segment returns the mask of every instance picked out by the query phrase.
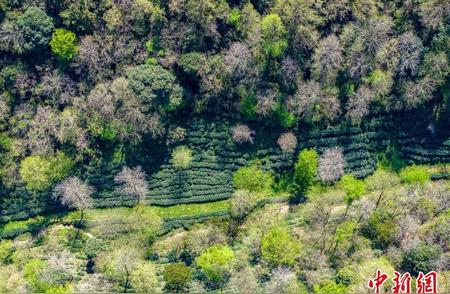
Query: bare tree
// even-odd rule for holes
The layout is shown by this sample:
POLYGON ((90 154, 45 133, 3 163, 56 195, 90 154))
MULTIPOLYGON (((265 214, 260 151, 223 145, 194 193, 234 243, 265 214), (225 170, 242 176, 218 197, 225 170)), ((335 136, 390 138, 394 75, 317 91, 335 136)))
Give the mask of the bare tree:
POLYGON ((421 61, 422 56, 424 49, 422 42, 414 33, 410 31, 403 34, 399 37, 398 50, 400 57, 400 62, 396 72, 401 76, 406 76, 408 73, 414 76, 417 74, 418 68, 421 61))
POLYGON ((96 273, 92 274, 90 274, 84 275, 82 279, 75 285, 75 291, 79 293, 110 293, 112 288, 112 285, 110 281, 105 277, 102 274, 96 273))
POLYGON ((267 293, 292 293, 299 293, 301 289, 298 280, 294 271, 285 267, 281 267, 276 269, 272 272, 270 281, 266 285, 266 289, 267 293))
POLYGON ((98 74, 102 72, 106 71, 105 64, 109 64, 110 62, 104 46, 101 45, 96 37, 90 35, 82 38, 81 40, 77 55, 75 61, 75 66, 78 72, 87 74, 90 79, 96 80, 98 74))
POLYGON ((236 78, 241 78, 247 75, 251 69, 252 55, 250 50, 246 44, 239 42, 233 42, 230 47, 225 53, 223 62, 224 64, 224 70, 232 76, 236 78))
POLYGON ((253 143, 253 139, 254 131, 253 131, 246 125, 242 124, 238 124, 232 128, 231 131, 232 137, 235 142, 239 144, 246 143, 246 142, 253 143))
POLYGON ((393 24, 391 19, 387 17, 374 17, 376 18, 371 18, 365 21, 360 25, 360 29, 358 31, 358 37, 364 45, 365 49, 368 54, 373 56, 378 50, 383 43, 389 40, 389 39, 393 24))
POLYGON ((410 81, 406 83, 404 92, 403 97, 404 102, 407 109, 411 109, 416 107, 432 99, 433 97, 433 92, 435 89, 435 81, 429 78, 428 76, 417 81, 410 81))
POLYGON ((168 145, 181 142, 185 140, 186 134, 186 129, 181 127, 174 127, 169 130, 166 143, 168 145))
POLYGON ((258 90, 257 96, 256 113, 257 113, 263 117, 268 117, 271 113, 275 108, 277 104, 277 93, 278 93, 276 89, 267 89, 267 90, 260 92, 258 90))
POLYGON ((39 274, 40 278, 45 281, 49 284, 65 284, 72 281, 78 274, 82 268, 82 263, 70 252, 65 250, 63 251, 55 251, 48 257, 47 262, 48 266, 41 270, 39 274))
POLYGON ((231 200, 230 207, 230 213, 233 218, 237 220, 241 220, 245 218, 245 217, 253 208, 256 203, 256 195, 251 194, 251 192, 244 190, 238 190, 233 193, 231 200))
POLYGON ((62 74, 55 70, 51 71, 46 68, 41 79, 40 87, 37 88, 37 94, 42 96, 46 98, 51 98, 55 102, 64 105, 71 102, 72 98, 76 95, 76 84, 69 76, 62 74))
POLYGON ((59 125, 59 113, 50 107, 48 106, 38 106, 37 110, 35 115, 31 121, 29 127, 30 127, 27 133, 27 140, 26 142, 28 147, 34 154, 41 155, 52 155, 54 151, 55 147, 55 136, 57 136, 59 125))
POLYGON ((287 102, 287 106, 290 111, 295 114, 304 117, 311 117, 313 114, 315 106, 318 102, 322 100, 322 96, 320 84, 315 81, 310 81, 304 82, 298 81, 298 89, 295 95, 290 98, 287 102))
POLYGON ((7 102, 7 99, 5 95, 0 95, 0 119, 5 119, 8 115, 9 117, 10 112, 10 108, 7 102))
POLYGON ((68 177, 58 184, 54 189, 53 197, 56 199, 59 199, 62 205, 79 210, 81 214, 80 219, 78 225, 78 229, 76 234, 74 240, 77 240, 84 215, 84 210, 88 209, 92 207, 93 203, 91 196, 94 191, 94 189, 83 181, 76 177, 68 177))
POLYGON ((119 193, 123 194, 137 198, 139 202, 143 201, 145 197, 149 192, 147 180, 146 181, 147 176, 140 166, 136 166, 138 167, 132 168, 124 167, 120 173, 115 176, 114 181, 120 185, 118 188, 119 193))
POLYGON ((281 67, 281 79, 283 87, 287 89, 294 89, 296 85, 296 81, 300 78, 301 74, 301 72, 300 68, 292 58, 288 57, 287 57, 282 60, 281 67))
POLYGON ((318 45, 312 58, 312 74, 315 79, 319 81, 323 84, 332 85, 334 84, 336 79, 338 70, 341 65, 343 60, 342 53, 342 49, 338 38, 334 35, 330 35, 320 41, 318 45))
POLYGON ((287 133, 283 133, 278 139, 277 142, 283 152, 290 153, 294 152, 297 146, 298 140, 297 142, 297 138, 293 132, 285 132, 287 133))
POLYGON ((421 1, 420 8, 420 15, 422 19, 422 23, 428 28, 434 30, 438 28, 439 26, 444 24, 446 19, 450 16, 450 1, 442 0, 429 0, 427 1, 421 1))
POLYGON ((0 29, 0 49, 13 52, 19 53, 23 53, 23 46, 25 42, 24 37, 22 32, 15 23, 7 20, 5 20, 2 25, 0 29))
POLYGON ((351 118, 354 121, 358 122, 369 113, 369 107, 374 95, 373 91, 370 87, 363 85, 357 90, 354 94, 350 95, 347 106, 347 116, 351 118))
POLYGON ((320 85, 317 81, 311 80, 304 82, 299 80, 297 88, 298 88, 297 92, 286 101, 287 109, 292 113, 298 116, 306 119, 310 119, 315 122, 318 122, 322 120, 331 120, 337 117, 340 112, 340 103, 337 97, 335 88, 322 89, 320 85))
POLYGON ((343 153, 341 148, 332 148, 325 150, 319 159, 318 170, 318 175, 320 179, 326 183, 331 183, 335 182, 340 179, 340 177, 344 174, 344 170, 346 163, 343 153))
POLYGON ((379 194, 377 200, 375 204, 375 209, 378 207, 386 190, 391 187, 394 187, 400 184, 400 179, 396 174, 382 170, 378 170, 372 175, 366 178, 366 186, 367 190, 372 192, 376 191, 380 193, 379 194))

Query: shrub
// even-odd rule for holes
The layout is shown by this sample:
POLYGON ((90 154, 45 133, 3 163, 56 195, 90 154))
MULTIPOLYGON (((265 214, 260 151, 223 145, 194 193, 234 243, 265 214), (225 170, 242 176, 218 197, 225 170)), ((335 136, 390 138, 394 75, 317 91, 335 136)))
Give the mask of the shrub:
POLYGON ((156 274, 156 270, 154 265, 148 262, 147 262, 138 266, 131 272, 130 277, 130 283, 134 290, 138 293, 155 293, 159 292, 159 285, 156 274))
POLYGON ((304 284, 300 282, 296 275, 295 271, 285 267, 281 267, 274 270, 270 276, 270 281, 266 282, 266 287, 264 293, 276 293, 301 294, 305 294, 309 293, 308 290, 304 284))
POLYGON ((25 182, 28 189, 38 191, 43 191, 48 189, 54 182, 63 178, 69 173, 73 165, 73 161, 67 157, 62 152, 58 152, 55 157, 30 156, 24 159, 20 164, 20 169, 19 171, 22 178, 25 182))
POLYGON ((232 137, 235 142, 239 144, 245 143, 250 142, 248 143, 253 143, 253 139, 254 131, 252 131, 247 125, 241 124, 237 124, 239 125, 234 126, 231 130, 232 137))
POLYGON ((379 208, 368 217, 367 227, 363 231, 366 235, 374 241, 375 245, 381 248, 386 248, 392 243, 395 238, 397 230, 397 226, 395 222, 394 217, 388 210, 379 208))
POLYGON ((4 240, 0 242, 0 265, 1 263, 5 264, 9 264, 11 261, 12 254, 15 250, 12 241, 8 240, 4 240))
POLYGON ((437 264, 442 254, 442 248, 437 244, 428 244, 422 241, 408 251, 405 255, 402 262, 402 267, 405 272, 409 272, 414 275, 416 275, 420 272, 426 273, 437 269, 437 264))
POLYGON ((290 153, 294 152, 297 146, 298 140, 297 142, 297 137, 292 132, 288 132, 283 134, 278 138, 277 142, 283 152, 290 153))
POLYGON ((365 183, 361 180, 356 179, 351 175, 344 175, 341 179, 339 183, 339 187, 344 190, 346 194, 344 198, 344 202, 345 201, 347 205, 351 205, 354 201, 358 200, 365 192, 365 183))
POLYGON ((245 218, 248 214, 253 209, 257 202, 258 196, 256 193, 250 192, 246 190, 241 189, 234 192, 231 199, 230 208, 230 213, 232 218, 239 220, 245 218))
POLYGON ((25 279, 31 288, 32 292, 38 292, 43 293, 47 291, 50 286, 39 278, 40 276, 40 272, 48 266, 46 262, 40 259, 34 258, 33 258, 26 263, 23 269, 23 274, 25 279))
MULTIPOLYGON (((127 292, 131 276, 134 272, 135 278, 135 283, 140 285, 140 277, 142 272, 138 271, 142 266, 141 260, 143 256, 138 248, 122 245, 120 247, 116 247, 111 250, 102 252, 96 260, 96 271, 102 272, 108 277, 120 283, 123 287, 123 292, 127 292)), ((150 270, 150 273, 153 269, 153 266, 150 270)))
POLYGON ((53 53, 63 60, 70 60, 74 57, 77 52, 78 48, 76 44, 77 40, 76 36, 73 32, 63 29, 56 29, 52 36, 50 43, 51 48, 53 53))
POLYGON ((174 264, 169 264, 164 267, 163 276, 166 283, 166 289, 170 291, 181 291, 186 288, 190 280, 192 275, 191 270, 187 266, 182 263, 172 263, 174 264))
POLYGON ((219 284, 225 280, 229 274, 231 269, 232 264, 235 259, 235 255, 231 248, 226 245, 213 245, 204 251, 200 256, 195 259, 196 263, 206 274, 209 279, 213 282, 219 284))
POLYGON ((272 266, 290 266, 294 265, 298 256, 300 252, 300 245, 290 236, 289 232, 285 227, 275 226, 266 233, 263 236, 261 240, 261 254, 263 259, 272 266))
POLYGON ((253 163, 253 164, 247 167, 241 167, 234 173, 233 178, 233 186, 237 189, 242 189, 246 190, 250 192, 270 192, 274 181, 272 174, 269 173, 262 170, 261 166, 257 163, 253 163))
POLYGON ((309 188, 313 183, 316 175, 318 163, 318 156, 316 151, 312 149, 305 149, 300 152, 296 163, 294 169, 294 180, 293 189, 291 197, 294 202, 298 202, 305 197, 306 193, 309 188))
POLYGON ((179 146, 172 151, 171 159, 171 163, 177 168, 182 169, 188 168, 191 163, 193 159, 192 152, 193 151, 185 146, 179 146))
POLYGON ((314 293, 321 294, 327 294, 331 293, 336 294, 343 294, 348 293, 348 290, 346 286, 342 284, 336 284, 336 282, 332 281, 327 281, 319 285, 314 285, 313 288, 314 293))
POLYGON ((400 177, 402 181, 403 182, 409 184, 417 184, 422 185, 429 181, 430 177, 429 173, 428 172, 425 167, 413 165, 414 166, 411 166, 407 167, 400 171, 400 177))

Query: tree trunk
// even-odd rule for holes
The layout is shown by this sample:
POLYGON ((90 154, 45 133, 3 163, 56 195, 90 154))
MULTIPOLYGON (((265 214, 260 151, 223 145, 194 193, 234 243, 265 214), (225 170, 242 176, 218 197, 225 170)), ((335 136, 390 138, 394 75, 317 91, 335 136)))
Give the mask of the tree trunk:
POLYGON ((124 286, 124 293, 128 293, 127 292, 129 281, 129 272, 126 265, 124 265, 126 273, 126 278, 124 286))
POLYGON ((77 240, 80 232, 82 220, 83 220, 84 214, 83 210, 79 211, 81 212, 80 219, 78 223, 77 228, 76 234, 74 239, 74 243, 77 240))
POLYGON ((377 200, 376 204, 375 209, 377 209, 380 203, 384 193, 384 189, 383 189, 380 194, 377 200))

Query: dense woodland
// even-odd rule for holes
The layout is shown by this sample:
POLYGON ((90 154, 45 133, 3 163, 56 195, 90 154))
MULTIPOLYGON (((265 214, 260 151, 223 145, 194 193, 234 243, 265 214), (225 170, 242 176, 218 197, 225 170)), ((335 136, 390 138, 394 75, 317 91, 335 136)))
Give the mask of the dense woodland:
MULTIPOLYGON (((413 275, 413 289, 419 272, 438 271, 440 292, 450 291, 450 185, 448 167, 450 160, 450 0, 165 0, 0 0, 0 292, 113 292, 340 293, 374 292, 366 286, 379 268, 391 276, 395 270, 413 275)), ((383 288, 389 292, 393 282, 387 281, 383 288)))

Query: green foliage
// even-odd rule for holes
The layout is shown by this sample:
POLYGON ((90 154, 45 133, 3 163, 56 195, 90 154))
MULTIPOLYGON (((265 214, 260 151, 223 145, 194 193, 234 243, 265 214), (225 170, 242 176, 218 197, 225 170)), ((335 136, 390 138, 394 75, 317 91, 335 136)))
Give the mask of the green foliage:
POLYGON ((30 51, 47 45, 51 37, 52 32, 54 28, 53 22, 52 18, 47 15, 43 10, 39 8, 34 6, 30 6, 26 11, 17 18, 17 26, 20 30, 22 34, 24 39, 23 48, 26 51, 30 51))
POLYGON ((234 173, 233 178, 233 186, 237 189, 242 189, 247 190, 251 192, 266 193, 270 193, 274 182, 273 176, 268 172, 263 171, 259 163, 255 162, 249 166, 240 168, 234 173))
POLYGON ((340 243, 344 241, 349 240, 353 235, 357 226, 356 222, 348 220, 349 221, 345 221, 339 225, 336 229, 336 232, 334 238, 336 242, 340 243))
POLYGON ((344 175, 341 179, 338 184, 339 187, 344 190, 346 194, 344 198, 344 200, 347 205, 351 205, 354 201, 358 200, 365 192, 365 185, 364 181, 356 179, 351 175, 344 175))
POLYGON ((384 208, 380 208, 371 214, 368 220, 367 226, 364 230, 365 234, 374 241, 375 245, 381 248, 387 248, 393 241, 395 237, 397 230, 397 226, 395 222, 394 215, 384 208))
POLYGON ((47 222, 47 219, 41 216, 37 216, 39 217, 32 218, 22 221, 11 221, 7 223, 0 227, 0 238, 12 238, 17 236, 26 232, 35 232, 42 228, 47 222))
POLYGON ((375 191, 379 190, 382 191, 388 188, 391 188, 396 186, 400 184, 400 179, 397 174, 383 170, 384 169, 377 169, 374 174, 371 175, 364 180, 366 184, 366 189, 369 191, 375 191))
POLYGON ((20 169, 19 171, 22 178, 25 182, 29 190, 42 191, 49 189, 53 183, 64 178, 69 173, 73 166, 74 162, 62 152, 58 152, 54 157, 44 157, 35 155, 25 158, 20 164, 20 169))
POLYGON ((317 171, 318 163, 318 156, 317 152, 313 149, 305 149, 300 152, 296 163, 294 169, 294 179, 292 200, 297 202, 304 198, 309 188, 313 183, 315 179, 317 171))
POLYGON ((240 112, 248 119, 255 119, 256 117, 256 109, 257 101, 256 96, 254 92, 249 92, 245 89, 241 89, 240 92, 240 98, 241 96, 240 105, 240 112))
POLYGON ((267 56, 275 58, 282 56, 284 52, 287 47, 287 41, 285 37, 286 33, 285 27, 279 15, 273 13, 267 15, 262 19, 261 26, 262 35, 263 41, 262 46, 264 51, 267 56))
POLYGON ((189 167, 189 166, 192 162, 193 158, 192 154, 192 150, 188 148, 185 146, 179 146, 172 151, 171 158, 171 162, 174 166, 175 167, 181 169, 185 169, 189 167))
POLYGON ((225 280, 231 269, 231 267, 235 259, 234 251, 226 245, 213 245, 204 251, 200 256, 195 259, 197 266, 203 270, 206 274, 209 279, 215 283, 219 284, 225 280))
POLYGON ((4 240, 0 241, 0 264, 7 264, 11 263, 12 260, 11 259, 12 255, 15 250, 15 248, 12 241, 8 240, 4 240))
POLYGON ((328 281, 319 285, 314 285, 313 288, 314 293, 321 294, 343 294, 347 293, 348 290, 346 286, 342 284, 336 284, 336 282, 332 281, 328 281))
POLYGON ((182 263, 172 263, 174 264, 169 264, 164 267, 163 276, 166 283, 166 289, 170 291, 181 291, 186 288, 188 284, 191 279, 192 274, 190 269, 186 265, 182 263))
POLYGON ((78 50, 77 44, 77 39, 76 35, 72 32, 65 29, 58 28, 60 29, 56 29, 52 36, 52 38, 50 42, 50 46, 53 53, 63 60, 71 60, 76 54, 78 50))
POLYGON ((47 265, 46 261, 36 258, 35 258, 30 260, 26 263, 24 267, 23 272, 24 277, 28 283, 31 287, 32 291, 35 292, 44 293, 48 291, 51 286, 40 279, 40 273, 47 265))
POLYGON ((206 58, 203 53, 195 52, 191 52, 189 53, 183 54, 179 57, 178 62, 178 63, 184 72, 188 74, 193 76, 197 75, 200 70, 205 64, 207 62, 206 58))
POLYGON ((423 185, 428 181, 430 180, 430 175, 425 167, 413 165, 405 168, 400 171, 400 177, 402 181, 403 182, 409 184, 414 184, 423 185))
POLYGON ((442 254, 442 248, 437 244, 428 244, 422 241, 415 246, 411 249, 405 255, 402 262, 402 268, 405 272, 409 272, 414 275, 416 275, 420 272, 426 273, 430 271, 436 270, 437 264, 442 254))
POLYGON ((273 226, 268 232, 264 234, 261 240, 261 254, 263 259, 273 267, 282 266, 294 266, 296 262, 296 258, 300 255, 300 244, 290 236, 288 229, 280 226, 273 226))
POLYGON ((10 150, 11 146, 12 146, 12 142, 11 138, 10 138, 6 135, 8 134, 0 133, 0 152, 2 151, 6 151, 10 150))
POLYGON ((279 103, 275 110, 275 114, 278 118, 278 120, 280 124, 283 128, 290 128, 294 126, 298 121, 298 117, 288 111, 279 103))
POLYGON ((378 162, 377 163, 378 167, 385 170, 398 172, 399 171, 406 165, 404 161, 401 157, 396 147, 388 146, 386 152, 379 154, 378 162))
POLYGON ((235 8, 230 11, 229 20, 230 24, 231 24, 236 27, 238 26, 241 18, 241 14, 239 9, 235 8))
POLYGON ((170 72, 159 65, 143 64, 145 65, 139 65, 129 69, 127 72, 129 82, 129 86, 141 101, 148 104, 161 111, 170 111, 179 107, 182 102, 182 89, 177 82, 175 76, 170 72))

